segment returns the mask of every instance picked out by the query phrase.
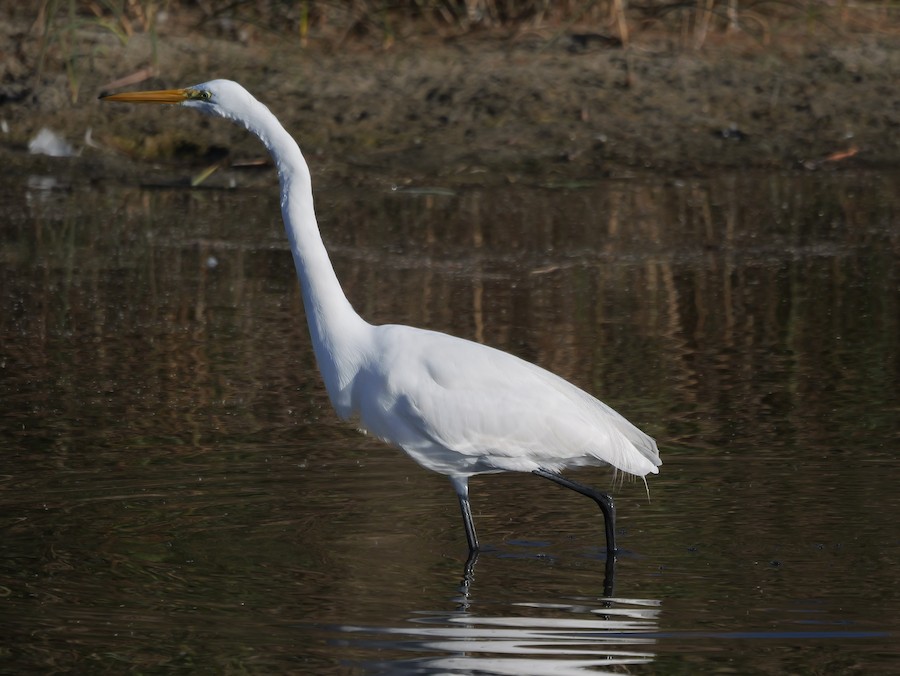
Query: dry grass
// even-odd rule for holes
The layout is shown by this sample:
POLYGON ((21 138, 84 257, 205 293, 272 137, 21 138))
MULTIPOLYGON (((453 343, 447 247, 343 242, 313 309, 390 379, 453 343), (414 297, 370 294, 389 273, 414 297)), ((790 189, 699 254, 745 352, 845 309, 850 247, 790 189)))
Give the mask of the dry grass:
POLYGON ((36 76, 39 80, 49 55, 65 68, 72 101, 77 101, 84 73, 90 69, 97 31, 108 32, 125 44, 137 33, 149 35, 152 54, 147 55, 151 68, 155 67, 158 35, 197 33, 244 42, 273 36, 324 49, 346 48, 350 44, 383 50, 395 44, 427 40, 460 40, 472 35, 512 39, 533 37, 550 42, 564 35, 584 42, 599 41, 607 45, 626 45, 631 41, 667 40, 687 49, 700 49, 712 40, 726 40, 741 36, 764 46, 783 36, 897 31, 900 20, 900 0, 599 0, 290 0, 42 0, 36 9, 27 3, 12 3, 0 12, 0 18, 28 19, 41 47, 36 76))
MULTIPOLYGON (((178 0, 42 0, 35 18, 45 34, 85 22, 106 28, 125 40, 136 31, 154 32, 160 19, 184 29, 205 32, 230 32, 239 37, 242 30, 261 30, 287 36, 295 35, 302 40, 343 41, 352 37, 373 38, 384 44, 409 37, 427 35, 449 38, 486 31, 510 35, 533 30, 574 28, 606 31, 621 38, 650 29, 690 33, 693 40, 702 42, 709 34, 742 31, 767 34, 788 30, 826 27, 836 30, 876 30, 900 21, 900 2, 893 0, 652 0, 631 1, 625 0, 293 0, 208 0, 193 2, 178 0)), ((10 8, 5 12, 27 14, 29 8, 10 8)))

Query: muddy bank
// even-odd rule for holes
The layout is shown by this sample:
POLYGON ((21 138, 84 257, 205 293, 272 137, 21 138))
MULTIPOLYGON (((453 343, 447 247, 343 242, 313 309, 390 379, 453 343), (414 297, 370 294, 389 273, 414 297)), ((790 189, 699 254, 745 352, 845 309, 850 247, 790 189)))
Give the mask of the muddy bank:
MULTIPOLYGON (((446 181, 561 180, 639 172, 698 174, 746 168, 788 169, 839 166, 893 167, 900 156, 900 101, 895 78, 900 69, 900 42, 885 35, 844 35, 764 46, 736 36, 695 52, 666 39, 645 34, 627 49, 537 36, 512 40, 469 38, 452 42, 407 42, 386 50, 349 46, 341 50, 307 49, 277 37, 248 43, 192 36, 162 36, 157 46, 156 76, 139 83, 138 88, 182 86, 221 76, 239 80, 267 104, 296 136, 319 173, 340 180, 370 181, 439 178, 446 181), (836 153, 854 156, 836 161, 825 160, 836 153)), ((152 44, 138 34, 123 45, 103 30, 87 34, 86 57, 76 83, 52 54, 36 81, 37 45, 22 26, 3 26, 3 63, 0 116, 7 126, 2 142, 7 152, 20 153, 41 127, 51 127, 79 147, 88 128, 97 147, 85 147, 85 156, 113 158, 115 149, 135 157, 199 162, 224 147, 237 159, 260 156, 260 147, 241 130, 182 111, 98 103, 96 96, 108 83, 151 65, 152 44)))

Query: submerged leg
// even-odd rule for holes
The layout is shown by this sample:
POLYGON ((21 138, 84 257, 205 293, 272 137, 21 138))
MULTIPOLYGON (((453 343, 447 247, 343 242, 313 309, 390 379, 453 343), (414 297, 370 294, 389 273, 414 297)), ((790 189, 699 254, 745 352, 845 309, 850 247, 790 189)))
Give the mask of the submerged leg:
POLYGON ((474 580, 474 571, 478 558, 479 554, 478 550, 470 550, 468 557, 464 565, 462 581, 460 585, 460 591, 463 595, 464 599, 462 610, 468 610, 469 592, 470 588, 474 580))
POLYGON ((479 547, 470 505, 468 497, 468 476, 456 477, 451 477, 451 481, 457 494, 461 511, 463 517, 467 540, 470 552, 470 560, 472 559, 471 554, 478 551, 479 547))
POLYGON ((579 493, 594 500, 598 505, 604 517, 608 560, 614 558, 616 554, 615 531, 615 506, 611 497, 607 494, 568 479, 555 472, 543 469, 535 469, 533 473, 579 493))

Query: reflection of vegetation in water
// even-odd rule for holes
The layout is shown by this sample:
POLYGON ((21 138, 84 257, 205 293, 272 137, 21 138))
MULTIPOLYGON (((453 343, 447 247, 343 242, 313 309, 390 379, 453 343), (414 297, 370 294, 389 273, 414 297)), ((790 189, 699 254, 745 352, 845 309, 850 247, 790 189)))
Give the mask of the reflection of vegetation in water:
MULTIPOLYGON (((413 608, 428 609, 406 628, 433 634, 432 608, 456 606, 461 547, 451 489, 445 481, 335 420, 315 368, 271 172, 265 190, 147 190, 100 181, 72 188, 11 174, 0 200, 6 219, 0 234, 0 355, 6 503, 6 631, 18 653, 56 667, 89 657, 93 665, 234 664, 246 671, 285 673, 311 654, 348 659, 346 649, 308 630, 309 623, 367 622, 376 629, 413 608)), ((892 507, 900 354, 898 196, 893 175, 822 172, 798 177, 737 174, 712 180, 611 181, 561 190, 518 186, 471 190, 323 191, 317 196, 320 221, 340 279, 357 309, 374 322, 400 321, 476 338, 539 362, 603 397, 659 437, 665 463, 647 504, 640 486, 624 491, 639 556, 623 560, 631 599, 657 592, 674 608, 662 629, 791 627, 798 610, 812 605, 817 629, 893 615, 878 602, 891 580, 892 507), (887 571, 842 587, 858 570, 887 571)), ((484 559, 472 596, 495 617, 507 599, 578 603, 572 618, 596 624, 610 619, 585 596, 599 593, 598 568, 583 554, 598 531, 587 511, 513 476, 484 479, 478 493, 503 554, 484 559), (543 549, 504 541, 538 532, 545 513, 563 527, 546 564, 519 566, 517 549, 529 558, 543 549), (506 580, 520 580, 510 596, 501 590, 506 580)), ((845 644, 822 659, 854 659, 872 649, 845 644)), ((760 650, 751 648, 728 661, 759 669, 760 650)), ((531 616, 518 602, 508 614, 531 616)))
MULTIPOLYGON (((862 403, 890 400, 897 384, 898 336, 896 198, 888 181, 820 177, 733 179, 676 186, 617 184, 556 194, 515 189, 383 197, 322 194, 319 202, 324 236, 347 294, 363 317, 377 323, 395 321, 447 331, 504 348, 571 379, 630 414, 651 433, 671 442, 710 447, 765 435, 766 418, 810 432, 802 422, 821 418, 819 443, 840 444, 854 417, 864 417, 869 430, 887 439, 896 416, 862 403), (844 393, 848 405, 832 412, 835 388, 844 393)), ((123 380, 146 383, 142 392, 118 391, 110 401, 98 394, 97 415, 122 407, 114 418, 148 422, 147 434, 179 434, 189 410, 199 430, 224 412, 247 433, 289 421, 272 419, 309 405, 308 416, 328 407, 314 367, 289 257, 285 251, 276 200, 240 199, 216 191, 79 193, 97 202, 89 213, 120 215, 97 223, 56 193, 35 207, 43 234, 32 254, 24 243, 10 249, 8 297, 38 311, 22 314, 8 307, 6 334, 44 335, 21 356, 29 378, 55 380, 52 374, 37 375, 67 340, 67 351, 84 349, 52 400, 78 401, 86 415, 85 382, 95 382, 99 394, 123 380), (143 407, 154 415, 136 419, 132 412, 143 407), (142 371, 165 362, 166 371, 142 371)))

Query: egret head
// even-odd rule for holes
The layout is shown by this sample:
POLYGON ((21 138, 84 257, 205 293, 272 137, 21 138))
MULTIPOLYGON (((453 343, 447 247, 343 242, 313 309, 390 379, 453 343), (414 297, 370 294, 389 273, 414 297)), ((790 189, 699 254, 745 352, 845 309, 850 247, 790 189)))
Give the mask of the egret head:
MULTIPOLYGON (((196 109, 206 114, 227 119, 243 127, 258 137, 272 154, 277 162, 286 162, 286 158, 290 158, 291 172, 303 174, 309 181, 309 171, 295 142, 265 105, 256 100, 246 89, 234 81, 219 79, 184 88, 175 89, 121 93, 100 96, 100 100, 117 102, 171 104, 196 109)), ((283 178, 287 169, 282 167, 283 178)))
POLYGON ((246 119, 247 112, 255 100, 242 86, 233 81, 220 79, 184 88, 150 91, 130 92, 100 96, 100 100, 117 102, 138 103, 175 104, 197 109, 207 114, 240 121, 246 119))

